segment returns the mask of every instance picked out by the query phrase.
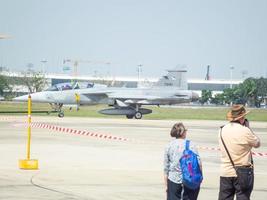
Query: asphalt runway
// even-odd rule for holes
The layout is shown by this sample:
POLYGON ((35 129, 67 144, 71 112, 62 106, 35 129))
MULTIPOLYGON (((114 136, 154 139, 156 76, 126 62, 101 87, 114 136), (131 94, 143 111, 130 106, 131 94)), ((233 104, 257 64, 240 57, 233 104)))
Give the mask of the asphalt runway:
MULTIPOLYGON (((26 117, 0 116, 0 150, 1 154, 0 165, 0 199, 9 200, 17 199, 24 200, 67 200, 86 200, 101 200, 105 199, 114 200, 165 200, 165 189, 163 179, 163 154, 165 146, 170 140, 169 132, 172 126, 177 121, 163 120, 143 120, 109 119, 41 117, 33 117, 32 122, 37 124, 32 129, 31 152, 31 159, 39 159, 39 170, 21 170, 18 166, 18 160, 26 158, 26 146, 27 136, 26 117)), ((199 196, 199 200, 217 200, 219 184, 219 152, 213 147, 218 147, 218 127, 227 122, 223 121, 205 121, 181 120, 188 129, 188 138, 193 140, 196 145, 202 147, 199 151, 203 163, 204 179, 199 196)), ((267 157, 261 156, 255 156, 255 184, 251 199, 260 200, 265 200, 267 196, 267 173, 266 169, 267 157)), ((267 123, 251 122, 251 127, 261 138, 262 146, 254 152, 267 152, 267 123)))

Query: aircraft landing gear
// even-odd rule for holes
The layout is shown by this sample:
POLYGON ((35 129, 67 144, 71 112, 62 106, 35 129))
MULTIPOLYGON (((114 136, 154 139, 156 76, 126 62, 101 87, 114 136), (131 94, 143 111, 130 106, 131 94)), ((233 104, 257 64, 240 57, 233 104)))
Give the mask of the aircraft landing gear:
POLYGON ((142 117, 142 113, 138 111, 139 112, 136 112, 134 117, 136 118, 134 119, 141 119, 142 117))
POLYGON ((63 118, 64 116, 64 112, 59 112, 58 115, 58 117, 63 118))
POLYGON ((58 112, 58 117, 62 118, 63 116, 64 118, 64 112, 60 109, 62 109, 63 103, 58 103, 52 104, 53 103, 50 104, 51 106, 55 111, 56 112, 58 112))
POLYGON ((135 119, 141 119, 142 118, 142 114, 139 110, 141 106, 137 104, 136 103, 135 114, 134 115, 135 119))

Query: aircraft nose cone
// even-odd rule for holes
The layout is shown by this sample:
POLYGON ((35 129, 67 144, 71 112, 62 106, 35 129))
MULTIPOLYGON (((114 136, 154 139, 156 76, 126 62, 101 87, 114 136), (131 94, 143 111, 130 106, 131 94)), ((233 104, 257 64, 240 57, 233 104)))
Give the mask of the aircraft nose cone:
POLYGON ((192 101, 195 102, 199 100, 199 97, 198 93, 194 92, 192 92, 192 101))
POLYGON ((24 102, 28 100, 28 95, 24 95, 22 96, 16 97, 11 100, 15 101, 19 101, 24 102))

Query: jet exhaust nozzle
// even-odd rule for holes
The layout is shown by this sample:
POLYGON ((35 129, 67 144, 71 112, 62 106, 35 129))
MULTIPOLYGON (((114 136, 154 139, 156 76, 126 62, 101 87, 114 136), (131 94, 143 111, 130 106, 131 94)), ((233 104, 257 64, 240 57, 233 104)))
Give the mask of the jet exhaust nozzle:
POLYGON ((199 100, 199 97, 198 93, 194 92, 192 92, 192 101, 195 102, 199 100))

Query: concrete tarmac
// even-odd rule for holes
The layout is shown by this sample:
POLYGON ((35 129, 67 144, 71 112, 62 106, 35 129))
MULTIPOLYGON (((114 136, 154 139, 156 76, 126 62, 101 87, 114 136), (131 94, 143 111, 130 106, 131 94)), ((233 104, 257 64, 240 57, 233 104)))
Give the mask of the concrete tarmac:
MULTIPOLYGON (((101 200, 105 199, 114 200, 164 200, 166 195, 163 179, 163 156, 164 148, 171 139, 169 133, 172 126, 176 121, 166 120, 143 120, 109 119, 41 117, 33 117, 32 121, 57 126, 94 133, 111 135, 119 137, 127 138, 127 142, 116 139, 108 139, 78 134, 52 130, 45 128, 32 128, 31 153, 31 159, 39 159, 39 170, 21 170, 18 166, 18 159, 26 159, 26 148, 27 136, 26 117, 0 116, 0 150, 1 154, 0 165, 0 199, 9 200, 29 200, 33 199, 44 200, 81 200, 101 200)), ((188 129, 188 138, 194 141, 194 143, 207 149, 201 149, 199 151, 203 163, 204 177, 199 196, 199 200, 214 200, 218 198, 219 182, 219 152, 215 150, 207 150, 212 147, 218 147, 218 127, 226 123, 226 121, 209 121, 181 120, 188 129)), ((260 200, 265 200, 267 196, 267 173, 266 169, 267 157, 255 156, 255 184, 251 199, 260 200)), ((251 127, 261 139, 263 145, 255 152, 267 152, 267 123, 251 122, 251 127)))

